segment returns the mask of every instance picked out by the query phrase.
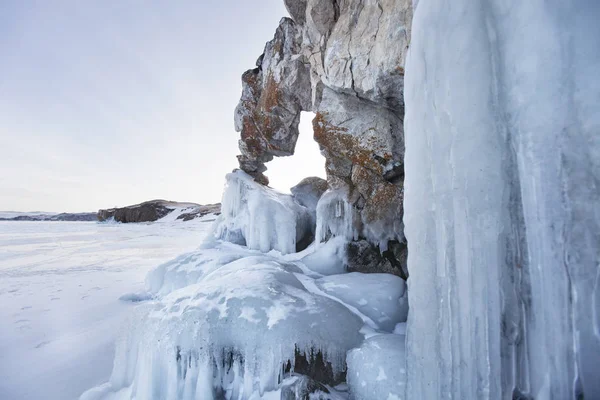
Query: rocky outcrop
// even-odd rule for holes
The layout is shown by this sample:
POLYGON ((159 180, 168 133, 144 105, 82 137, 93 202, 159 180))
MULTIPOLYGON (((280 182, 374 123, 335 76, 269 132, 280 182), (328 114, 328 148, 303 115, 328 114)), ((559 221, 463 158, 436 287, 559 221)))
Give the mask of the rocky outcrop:
POLYGON ((109 220, 114 220, 115 222, 128 223, 153 222, 158 220, 177 210, 181 212, 176 219, 180 220, 187 221, 209 214, 220 214, 220 204, 207 205, 205 206, 193 203, 183 203, 161 200, 153 200, 137 204, 120 208, 104 209, 99 210, 97 214, 97 220, 102 222, 109 220))
POLYGON ((268 180, 263 173, 266 169, 264 163, 272 160, 274 156, 287 156, 293 154, 299 133, 298 128, 301 111, 311 109, 310 84, 310 71, 309 66, 301 55, 302 33, 296 23, 289 19, 284 18, 277 29, 274 39, 267 44, 264 52, 257 61, 257 68, 245 72, 242 77, 243 90, 240 102, 235 112, 235 130, 242 133, 239 145, 242 154, 238 158, 241 169, 263 184, 268 184, 268 180))
MULTIPOLYGON (((302 111, 316 112, 313 122, 314 137, 326 159, 326 171, 330 189, 343 191, 355 211, 354 225, 359 237, 385 252, 389 243, 404 242, 402 219, 404 135, 403 125, 404 109, 403 93, 404 83, 404 64, 409 41, 412 9, 410 0, 348 1, 322 0, 286 1, 286 6, 292 18, 282 18, 273 40, 267 44, 254 69, 248 71, 242 76, 243 90, 241 99, 236 111, 236 130, 241 133, 239 163, 241 168, 261 183, 268 184, 265 164, 275 156, 292 156, 298 135, 299 118, 302 111)), ((405 258, 397 261, 405 265, 405 258)))
POLYGON ((98 221, 104 221, 112 219, 117 222, 125 223, 148 222, 153 222, 167 215, 172 209, 166 207, 164 200, 154 200, 121 208, 103 209, 99 210, 97 215, 98 221))
POLYGON ((346 263, 346 267, 349 272, 376 273, 389 273, 397 275, 406 280, 408 278, 407 257, 407 247, 405 242, 389 241, 387 250, 383 251, 377 246, 370 243, 366 240, 358 240, 348 244, 347 248, 346 263))

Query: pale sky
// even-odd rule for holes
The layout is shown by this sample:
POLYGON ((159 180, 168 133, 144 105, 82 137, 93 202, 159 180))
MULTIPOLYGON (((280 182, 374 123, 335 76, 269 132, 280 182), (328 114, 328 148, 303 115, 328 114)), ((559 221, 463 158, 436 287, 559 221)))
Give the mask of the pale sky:
MULTIPOLYGON (((245 0, 85 0, 1 0, 0 10, 0 211, 94 211, 100 208, 132 204, 156 198, 188 202, 211 203, 220 201, 225 174, 237 166, 238 137, 233 124, 233 113, 241 92, 241 74, 254 65, 266 42, 272 38, 280 18, 287 15, 282 0, 249 1, 245 0)), ((307 175, 324 176, 324 160, 312 138, 311 114, 303 114, 301 133, 295 156, 270 162, 267 173, 273 187, 284 191, 307 175)))

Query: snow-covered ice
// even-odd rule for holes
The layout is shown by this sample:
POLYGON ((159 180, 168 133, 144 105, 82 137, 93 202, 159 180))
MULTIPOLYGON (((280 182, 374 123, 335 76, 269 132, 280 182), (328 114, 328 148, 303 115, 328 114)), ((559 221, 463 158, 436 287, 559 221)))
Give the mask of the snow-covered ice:
POLYGON ((113 364, 115 339, 118 331, 132 309, 132 300, 143 300, 145 295, 144 278, 149 269, 178 255, 198 247, 209 229, 211 223, 208 217, 188 222, 139 224, 103 224, 83 222, 0 222, 0 331, 0 399, 13 400, 47 399, 52 400, 75 399, 85 390, 108 379, 113 364))
POLYGON ((375 335, 364 341, 360 347, 349 352, 347 360, 348 364, 347 381, 354 400, 401 400, 413 398, 405 394, 406 371, 405 336, 392 334, 375 335))
POLYGON ((347 274, 325 277, 317 280, 316 285, 327 294, 332 295, 347 304, 355 308, 374 322, 375 328, 392 333, 397 323, 406 322, 408 311, 408 304, 405 281, 399 277, 388 274, 366 274, 355 272, 347 274))
MULTIPOLYGON (((215 395, 222 389, 228 399, 246 398, 277 389, 283 376, 283 367, 289 360, 293 365, 296 350, 302 353, 321 351, 332 366, 334 374, 340 374, 345 364, 346 351, 358 345, 363 338, 359 332, 363 324, 362 320, 337 301, 310 292, 297 277, 303 271, 299 267, 272 256, 249 251, 246 256, 232 261, 224 257, 215 262, 214 250, 228 251, 232 246, 226 243, 224 247, 198 251, 195 258, 203 258, 204 254, 210 262, 196 264, 198 269, 206 268, 201 277, 189 276, 194 283, 169 293, 160 300, 137 310, 137 316, 119 345, 113 375, 101 396, 90 393, 86 399, 105 398, 125 399, 136 398, 193 398, 212 399, 213 386, 217 388, 215 395)), ((185 264, 187 258, 179 258, 185 264)), ((177 277, 177 273, 166 276, 177 277)))
POLYGON ((323 275, 333 275, 340 274, 345 272, 346 246, 347 242, 344 237, 334 237, 323 243, 313 244, 307 251, 298 254, 303 254, 301 260, 307 267, 313 271, 323 275))

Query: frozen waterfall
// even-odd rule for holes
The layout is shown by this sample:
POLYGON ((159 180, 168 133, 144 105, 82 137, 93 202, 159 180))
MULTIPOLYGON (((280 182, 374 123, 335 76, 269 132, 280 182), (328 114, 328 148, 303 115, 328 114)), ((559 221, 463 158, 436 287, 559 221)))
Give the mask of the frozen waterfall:
POLYGON ((516 1, 420 0, 415 11, 411 44, 406 71, 406 131, 405 232, 409 246, 409 315, 407 335, 407 396, 414 399, 501 399, 522 398, 551 399, 600 398, 600 194, 600 23, 600 1, 516 1))

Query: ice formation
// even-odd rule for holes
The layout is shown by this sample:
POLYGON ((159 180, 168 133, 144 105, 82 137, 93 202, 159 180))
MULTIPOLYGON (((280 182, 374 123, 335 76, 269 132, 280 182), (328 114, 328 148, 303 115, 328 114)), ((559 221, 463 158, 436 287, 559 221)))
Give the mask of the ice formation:
POLYGON ((316 239, 317 243, 321 243, 332 237, 341 237, 347 240, 358 239, 358 233, 355 226, 355 212, 353 207, 348 200, 348 196, 347 191, 339 189, 328 189, 322 196, 317 204, 316 239))
POLYGON ((366 274, 354 272, 342 275, 321 278, 316 281, 317 286, 326 293, 334 296, 349 305, 355 308, 368 317, 374 322, 374 328, 392 332, 397 323, 406 322, 408 311, 408 306, 405 281, 399 277, 388 274, 366 274))
POLYGON ((499 399, 513 398, 546 399, 600 398, 600 271, 598 247, 600 242, 600 82, 597 73, 600 68, 600 3, 596 1, 517 1, 419 0, 413 22, 412 41, 406 69, 405 232, 409 246, 409 313, 407 333, 407 394, 410 398, 499 399))
POLYGON ((207 400, 212 398, 245 399, 276 390, 283 379, 286 365, 293 371, 297 353, 310 355, 320 352, 336 379, 344 372, 346 351, 359 345, 363 337, 359 332, 364 322, 340 302, 309 291, 301 280, 313 280, 302 273, 300 267, 281 258, 246 250, 243 257, 237 257, 245 249, 225 242, 216 248, 199 250, 158 269, 149 277, 149 284, 155 292, 165 294, 159 300, 139 308, 117 349, 117 356, 110 383, 86 393, 83 399, 179 399, 196 398, 207 400), (214 257, 218 252, 229 254, 234 246, 238 252, 229 257, 214 257), (162 276, 162 285, 152 276, 162 276), (202 274, 188 273, 199 269, 202 274))
MULTIPOLYGON (((82 400, 169 399, 278 399, 286 394, 304 390, 299 384, 309 382, 307 377, 292 379, 294 371, 310 375, 312 370, 333 383, 344 381, 347 351, 360 346, 364 339, 385 331, 389 332, 406 317, 401 304, 406 298, 405 283, 393 275, 348 273, 338 269, 344 265, 338 251, 346 241, 341 237, 335 237, 319 246, 314 245, 299 253, 285 255, 275 250, 266 253, 217 239, 213 236, 199 249, 161 265, 149 273, 146 282, 148 297, 153 300, 139 306, 128 325, 124 327, 117 349, 113 372, 110 381, 85 393, 82 400), (324 360, 320 370, 297 363, 316 362, 320 356, 324 360), (326 270, 319 266, 319 261, 333 269, 326 270), (330 272, 325 278, 321 272, 330 272)), ((347 399, 348 392, 338 392, 319 383, 330 391, 327 399, 347 399)), ((217 228, 223 221, 216 221, 217 228)))
POLYGON ((415 398, 405 394, 406 371, 405 366, 406 355, 404 335, 384 334, 374 336, 364 341, 360 347, 349 351, 347 358, 348 367, 347 380, 353 400, 401 400, 415 398))
POLYGON ((244 172, 239 170, 226 176, 227 181, 222 203, 222 213, 215 233, 218 238, 235 243, 246 245, 249 249, 255 249, 265 252, 276 250, 284 254, 296 252, 296 245, 304 236, 312 234, 310 211, 293 200, 293 196, 280 193, 272 189, 255 182, 253 178, 244 172))
POLYGON ((600 56, 600 3, 592 1, 414 0, 416 12, 410 34, 412 10, 407 0, 375 2, 286 2, 294 20, 284 19, 257 66, 244 74, 237 124, 242 133, 240 167, 251 175, 239 171, 228 175, 222 211, 210 240, 200 249, 159 267, 147 277, 147 290, 154 300, 138 308, 119 345, 111 382, 85 393, 83 399, 238 399, 281 398, 283 390, 313 377, 295 378, 302 360, 321 358, 332 381, 342 380, 346 365, 349 394, 353 399, 600 399, 600 255, 600 135, 599 84, 600 56), (313 102, 315 136, 326 156, 329 187, 316 204, 316 215, 293 199, 254 181, 266 183, 263 164, 275 156, 291 154, 297 137, 297 116, 313 102), (361 249, 387 253, 397 263, 403 260, 402 230, 409 244, 409 289, 396 277, 344 273, 348 241, 361 241, 361 249), (412 33, 405 82, 403 58, 412 33), (304 242, 314 233, 315 243, 299 253, 304 242), (406 324, 407 297, 411 307, 406 324))
POLYGON ((322 275, 335 275, 344 273, 346 269, 345 265, 346 261, 346 249, 347 241, 342 237, 334 237, 324 243, 315 244, 304 253, 298 253, 303 255, 301 259, 302 263, 307 266, 310 270, 322 275))

